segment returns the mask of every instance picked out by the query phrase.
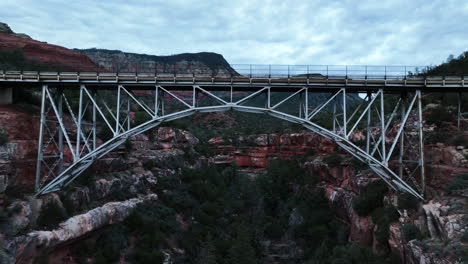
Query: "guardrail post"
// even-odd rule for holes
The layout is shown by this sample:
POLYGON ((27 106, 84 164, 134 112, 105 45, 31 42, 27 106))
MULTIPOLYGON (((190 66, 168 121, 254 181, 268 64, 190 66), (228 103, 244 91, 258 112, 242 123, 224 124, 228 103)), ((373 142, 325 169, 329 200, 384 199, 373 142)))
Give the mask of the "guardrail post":
POLYGON ((288 65, 288 79, 290 76, 290 65, 288 65))
POLYGON ((368 73, 367 68, 367 64, 365 67, 365 78, 367 81, 367 75, 368 73))
POLYGON ((386 81, 387 77, 387 66, 384 66, 385 72, 384 80, 385 79, 386 81))
POLYGON ((250 66, 250 78, 252 78, 252 64, 248 65, 250 66))
POLYGON ((271 78, 271 64, 269 64, 269 78, 271 78))

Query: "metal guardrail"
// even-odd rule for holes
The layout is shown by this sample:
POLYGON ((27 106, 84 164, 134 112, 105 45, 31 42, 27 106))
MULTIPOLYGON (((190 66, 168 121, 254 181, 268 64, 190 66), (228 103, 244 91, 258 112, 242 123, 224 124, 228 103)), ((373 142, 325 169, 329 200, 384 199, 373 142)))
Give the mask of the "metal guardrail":
POLYGON ((241 75, 253 77, 288 77, 306 75, 313 77, 328 76, 347 77, 375 79, 386 79, 401 78, 418 75, 429 70, 430 66, 389 66, 347 65, 271 65, 249 64, 231 64, 230 66, 241 75))
MULTIPOLYGON (((79 75, 84 76, 88 75, 115 76, 133 76, 137 75, 141 76, 176 77, 229 77, 233 78, 237 77, 258 78, 292 78, 296 77, 317 78, 329 78, 376 79, 396 79, 413 78, 417 79, 432 68, 428 66, 394 66, 340 65, 276 65, 254 64, 231 64, 228 66, 213 68, 208 67, 193 69, 177 64, 171 66, 156 66, 142 68, 137 66, 135 71, 104 71, 97 69, 96 72, 48 72, 22 71, 6 71, 0 70, 0 77, 11 74, 30 75, 59 75, 63 76, 70 75, 79 75)), ((457 76, 454 78, 461 78, 457 76)))

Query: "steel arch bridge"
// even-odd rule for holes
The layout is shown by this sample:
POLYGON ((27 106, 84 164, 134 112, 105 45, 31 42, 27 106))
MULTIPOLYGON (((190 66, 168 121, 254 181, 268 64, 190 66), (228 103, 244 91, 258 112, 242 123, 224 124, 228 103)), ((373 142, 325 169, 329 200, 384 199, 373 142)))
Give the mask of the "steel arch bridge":
MULTIPOLYGON (((352 75, 339 75, 333 76, 313 74, 288 75, 271 75, 271 65, 267 74, 222 75, 186 74, 169 74, 71 73, 0 72, 0 87, 22 87, 26 86, 41 87, 41 119, 36 172, 36 194, 40 195, 59 190, 72 182, 96 161, 125 142, 129 137, 137 135, 166 122, 201 112, 212 112, 232 110, 265 114, 302 125, 306 128, 334 142, 344 150, 366 165, 393 189, 405 192, 424 200, 425 182, 422 94, 441 91, 461 94, 465 85, 463 77, 421 77, 402 75, 392 76, 366 75, 352 75), (113 137, 100 144, 97 137, 98 129, 107 129, 113 137), (132 116, 136 111, 146 116, 141 124, 135 124, 132 116)), ((463 118, 459 100, 458 111, 458 125, 463 118)))

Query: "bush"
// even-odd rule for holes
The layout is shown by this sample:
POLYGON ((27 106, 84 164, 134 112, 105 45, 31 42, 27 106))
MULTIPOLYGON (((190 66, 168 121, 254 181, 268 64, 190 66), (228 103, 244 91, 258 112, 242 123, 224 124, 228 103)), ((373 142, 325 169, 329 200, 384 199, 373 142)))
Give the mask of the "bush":
POLYGON ((132 141, 128 138, 127 138, 124 144, 126 152, 128 153, 131 152, 133 146, 132 141))
POLYGON ((152 119, 151 118, 148 113, 147 113, 143 111, 137 111, 136 113, 135 111, 134 124, 135 127, 148 121, 152 119))
POLYGON ((468 188, 468 174, 461 174, 459 175, 458 175, 454 178, 447 184, 446 189, 449 193, 453 193, 455 192, 464 190, 468 188))
POLYGON ((404 238, 407 242, 412 240, 415 239, 421 239, 422 237, 421 231, 419 229, 415 224, 411 223, 407 223, 402 226, 402 233, 404 238))
POLYGON ((97 134, 97 137, 105 142, 113 138, 114 136, 113 132, 106 126, 105 126, 101 128, 97 134))
POLYGON ((374 181, 368 184, 368 185, 364 191, 361 195, 353 199, 353 208, 359 216, 367 216, 375 209, 379 207, 383 206, 383 198, 387 190, 386 184, 382 181, 378 180, 379 181, 374 181))
POLYGON ((464 241, 462 242, 468 243, 468 230, 465 230, 461 235, 460 239, 462 240, 460 241, 464 241))
POLYGON ((398 209, 416 210, 418 207, 419 203, 418 199, 414 197, 414 196, 407 193, 402 193, 398 195, 398 209))
POLYGON ((41 211, 39 216, 37 220, 37 223, 38 227, 48 229, 52 229, 57 226, 60 222, 64 221, 68 216, 64 208, 60 207, 55 201, 53 201, 49 203, 45 205, 45 206, 41 211))
POLYGON ((340 155, 336 153, 333 153, 328 155, 324 157, 323 158, 323 162, 327 164, 332 167, 335 167, 340 166, 343 159, 340 155))
POLYGON ((454 118, 453 114, 448 111, 448 109, 444 107, 439 107, 432 109, 432 111, 426 115, 425 120, 426 118, 426 124, 433 124, 440 128, 444 122, 451 122, 455 119, 454 118))
POLYGON ((428 132, 427 134, 426 132, 425 138, 426 142, 430 144, 443 143, 447 143, 448 141, 451 137, 450 133, 446 132, 428 132))
POLYGON ((4 146, 7 142, 8 144, 8 137, 6 133, 1 129, 0 130, 0 146, 4 146))
POLYGON ((97 258, 105 263, 112 263, 118 260, 120 256, 122 250, 127 247, 128 243, 127 239, 128 235, 127 235, 123 226, 121 225, 115 225, 110 227, 108 231, 103 233, 98 239, 96 244, 100 246, 96 248, 97 252, 97 258))
POLYGON ((164 262, 165 258, 164 254, 159 251, 149 251, 146 249, 137 248, 133 254, 132 255, 132 263, 145 264, 161 264, 164 262))
POLYGON ((456 137, 452 140, 452 142, 451 143, 456 146, 460 146, 467 147, 468 145, 468 140, 465 136, 461 135, 456 137))

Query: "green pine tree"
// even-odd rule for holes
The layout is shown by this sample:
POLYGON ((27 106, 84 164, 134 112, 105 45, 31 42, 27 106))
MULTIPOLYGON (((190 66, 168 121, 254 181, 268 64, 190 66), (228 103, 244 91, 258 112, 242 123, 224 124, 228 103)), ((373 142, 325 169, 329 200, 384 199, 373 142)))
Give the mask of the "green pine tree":
POLYGON ((253 249, 251 238, 247 229, 244 224, 239 224, 237 228, 237 233, 235 238, 232 242, 231 247, 229 250, 228 258, 229 264, 257 264, 258 262, 255 252, 254 247, 253 249))
POLYGON ((197 264, 218 264, 217 260, 216 259, 216 249, 213 244, 212 239, 210 234, 208 234, 205 241, 203 242, 202 242, 199 254, 197 260, 197 264))

